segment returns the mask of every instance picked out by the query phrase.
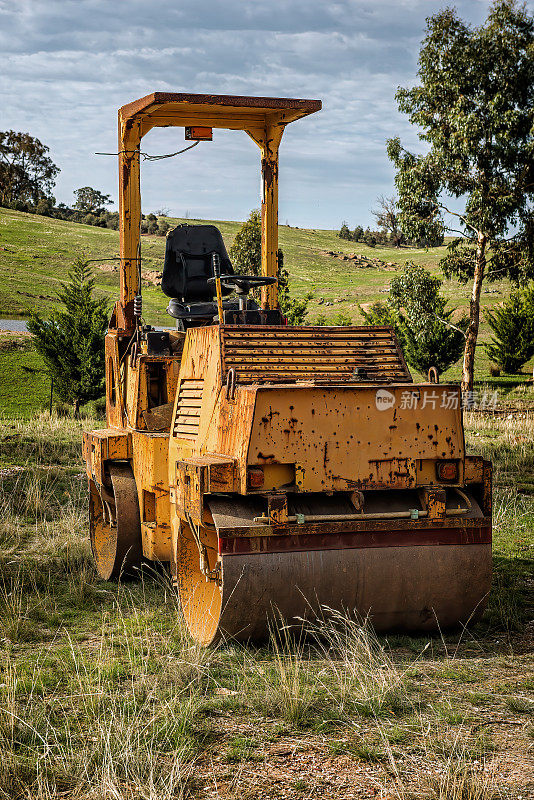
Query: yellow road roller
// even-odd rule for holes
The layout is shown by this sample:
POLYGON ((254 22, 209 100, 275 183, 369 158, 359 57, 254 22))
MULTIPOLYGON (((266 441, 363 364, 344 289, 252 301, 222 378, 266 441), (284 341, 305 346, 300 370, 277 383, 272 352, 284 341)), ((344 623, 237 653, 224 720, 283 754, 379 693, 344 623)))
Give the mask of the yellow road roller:
POLYGON ((278 150, 285 126, 322 108, 318 100, 167 93, 155 92, 119 109, 120 291, 105 340, 107 428, 84 433, 84 452, 89 483, 90 539, 98 575, 107 580, 136 573, 143 563, 167 562, 176 585, 185 622, 193 638, 205 646, 225 639, 250 640, 265 638, 272 613, 290 623, 327 607, 369 619, 376 630, 427 631, 467 623, 484 611, 491 581, 491 464, 478 456, 466 455, 459 386, 413 382, 393 330, 388 327, 293 327, 286 324, 277 303, 277 225, 278 150), (140 222, 140 142, 154 126, 184 127, 186 141, 212 140, 214 128, 245 131, 261 149, 262 275, 235 274, 219 230, 213 225, 178 225, 167 237, 161 288, 174 324, 166 330, 155 329, 142 320, 140 222))

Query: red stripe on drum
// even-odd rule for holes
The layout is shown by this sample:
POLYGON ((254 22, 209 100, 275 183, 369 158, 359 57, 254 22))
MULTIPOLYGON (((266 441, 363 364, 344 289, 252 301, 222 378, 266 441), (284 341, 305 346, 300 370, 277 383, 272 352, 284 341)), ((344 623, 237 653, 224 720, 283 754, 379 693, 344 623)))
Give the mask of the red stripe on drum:
POLYGON ((491 544, 491 527, 480 527, 458 528, 451 527, 435 529, 398 530, 379 532, 361 531, 344 533, 258 536, 252 537, 241 536, 220 538, 219 551, 223 556, 316 550, 330 550, 425 546, 470 545, 491 544))

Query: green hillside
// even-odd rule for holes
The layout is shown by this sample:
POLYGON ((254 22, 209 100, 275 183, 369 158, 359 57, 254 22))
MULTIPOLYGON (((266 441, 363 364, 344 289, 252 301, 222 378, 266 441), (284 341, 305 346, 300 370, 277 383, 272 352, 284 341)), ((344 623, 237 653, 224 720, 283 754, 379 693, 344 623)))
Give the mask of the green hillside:
MULTIPOLYGON (((54 309, 59 285, 65 278, 76 255, 95 260, 94 266, 99 293, 114 301, 118 290, 117 262, 110 260, 118 256, 119 239, 115 231, 37 216, 0 208, 0 316, 26 317, 32 308, 46 314, 54 309)), ((280 242, 291 277, 292 294, 313 293, 308 319, 312 323, 320 313, 330 317, 342 311, 356 322, 360 321, 357 304, 370 303, 384 296, 392 274, 409 259, 421 264, 440 276, 439 261, 444 252, 444 247, 430 249, 369 247, 340 239, 335 231, 304 229, 280 226, 280 242), (343 256, 355 254, 385 262, 381 265, 361 267, 351 260, 343 260, 343 256), (328 255, 328 250, 341 255, 337 256, 328 255)), ((148 283, 143 288, 145 317, 151 324, 166 324, 170 321, 165 312, 167 300, 158 288, 148 283)), ((162 270, 165 241, 163 237, 144 235, 142 239, 143 273, 162 270)), ((469 287, 445 280, 442 288, 454 306, 466 313, 468 309, 469 287)), ((509 289, 506 281, 486 285, 482 297, 482 307, 491 307, 500 301, 509 289)), ((229 248, 241 224, 237 222, 216 221, 229 248)), ((480 347, 477 367, 478 379, 485 379, 488 374, 488 364, 484 351, 480 347)), ((488 334, 487 325, 482 321, 480 342, 486 341, 488 334)), ((447 377, 458 377, 460 367, 454 366, 447 377)), ((170 223, 175 224, 185 220, 171 219, 170 223)))

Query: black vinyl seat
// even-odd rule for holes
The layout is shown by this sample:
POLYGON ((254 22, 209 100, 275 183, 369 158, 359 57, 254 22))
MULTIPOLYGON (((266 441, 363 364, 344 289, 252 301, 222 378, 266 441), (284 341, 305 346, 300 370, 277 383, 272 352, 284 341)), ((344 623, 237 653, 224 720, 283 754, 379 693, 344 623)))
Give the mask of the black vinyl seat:
MULTIPOLYGON (((181 303, 177 298, 171 298, 167 308, 167 313, 175 319, 184 320, 189 320, 199 322, 206 320, 212 321, 218 314, 217 304, 215 302, 181 303)), ((233 311, 237 312, 240 304, 236 301, 224 301, 223 304, 224 311, 233 311)), ((255 309, 257 305, 253 300, 252 304, 255 309)))
MULTIPOLYGON (((168 234, 167 239, 164 266, 161 285, 164 293, 171 298, 167 311, 174 318, 184 320, 210 320, 217 315, 217 306, 213 301, 216 294, 215 284, 207 282, 213 275, 212 257, 215 252, 219 255, 222 274, 234 274, 220 231, 214 225, 197 225, 181 224, 168 234)), ((232 288, 222 286, 223 295, 231 294, 232 288)))
POLYGON ((229 324, 281 325, 283 321, 279 310, 260 310, 256 300, 246 298, 251 289, 276 282, 276 278, 251 275, 235 275, 220 232, 215 226, 181 224, 168 234, 162 278, 162 290, 170 299, 167 309, 168 314, 178 320, 184 328, 215 323, 218 318, 218 313, 213 266, 213 255, 217 254, 220 260, 221 290, 225 296, 235 292, 240 299, 224 300, 223 305, 223 319, 218 322, 229 324))

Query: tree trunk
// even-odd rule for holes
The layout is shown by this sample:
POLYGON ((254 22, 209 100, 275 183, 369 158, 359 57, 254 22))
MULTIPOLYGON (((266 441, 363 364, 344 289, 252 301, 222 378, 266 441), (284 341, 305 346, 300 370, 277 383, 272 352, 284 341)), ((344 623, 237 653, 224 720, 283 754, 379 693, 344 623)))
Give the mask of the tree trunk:
POLYGON ((79 419, 80 413, 80 402, 79 398, 76 398, 74 402, 74 417, 75 419, 79 419))
POLYGON ((475 268, 470 303, 470 320, 467 332, 463 364, 461 388, 463 392, 473 392, 475 354, 479 328, 480 308, 480 298, 486 263, 486 255, 487 237, 484 233, 478 232, 475 268))

